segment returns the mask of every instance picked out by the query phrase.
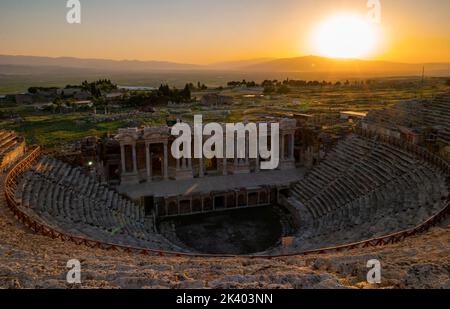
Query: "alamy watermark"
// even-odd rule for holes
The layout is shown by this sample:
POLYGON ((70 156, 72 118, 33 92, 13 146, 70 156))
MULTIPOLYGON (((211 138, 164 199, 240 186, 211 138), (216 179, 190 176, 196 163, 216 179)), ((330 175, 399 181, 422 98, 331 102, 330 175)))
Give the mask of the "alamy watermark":
POLYGON ((376 24, 381 24, 381 4, 380 0, 368 0, 367 3, 367 8, 369 9, 367 17, 369 22, 376 24))
POLYGON ((176 159, 192 159, 192 153, 196 159, 206 158, 211 159, 215 158, 220 159, 262 159, 259 166, 263 170, 272 170, 277 168, 279 164, 279 123, 270 123, 270 133, 268 123, 229 123, 224 126, 218 123, 210 123, 203 126, 202 115, 195 115, 194 120, 193 133, 190 125, 186 123, 178 123, 173 126, 171 130, 171 134, 177 137, 171 146, 172 156, 176 159), (192 134, 194 137, 194 148, 192 152, 192 134), (210 136, 207 140, 203 143, 204 136, 210 136), (270 134, 270 150, 269 148, 268 138, 270 134))
MULTIPOLYGON (((72 24, 81 24, 81 4, 80 0, 67 0, 66 6, 69 10, 66 15, 66 19, 67 23, 72 24)), ((381 4, 380 0, 367 0, 367 7, 369 10, 367 15, 369 22, 380 24, 381 22, 381 4)))
POLYGON ((79 0, 68 0, 66 4, 66 7, 70 9, 69 10, 66 15, 66 19, 67 23, 72 24, 81 24, 81 4, 79 0))
POLYGON ((370 269, 367 274, 367 282, 371 284, 380 284, 381 282, 381 263, 378 259, 373 259, 368 261, 366 267, 370 269))
POLYGON ((66 275, 66 279, 67 283, 72 284, 81 284, 81 265, 80 261, 76 259, 72 259, 67 262, 66 267, 70 269, 66 275))

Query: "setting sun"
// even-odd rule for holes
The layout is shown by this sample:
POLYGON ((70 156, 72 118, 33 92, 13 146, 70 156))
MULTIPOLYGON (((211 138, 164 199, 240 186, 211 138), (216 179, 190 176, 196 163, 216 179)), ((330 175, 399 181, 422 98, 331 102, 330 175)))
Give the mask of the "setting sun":
POLYGON ((319 55, 334 58, 363 58, 368 56, 373 53, 378 42, 378 36, 374 25, 370 23, 363 17, 357 15, 343 14, 331 17, 323 21, 314 32, 313 37, 313 45, 315 50, 319 55))

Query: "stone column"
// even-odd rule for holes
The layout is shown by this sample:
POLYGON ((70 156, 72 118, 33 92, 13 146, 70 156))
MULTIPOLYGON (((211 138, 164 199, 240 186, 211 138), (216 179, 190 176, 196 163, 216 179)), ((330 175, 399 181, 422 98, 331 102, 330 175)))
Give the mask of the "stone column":
POLYGON ((259 145, 259 140, 258 138, 257 144, 257 148, 255 162, 255 171, 256 173, 260 172, 260 156, 259 149, 260 143, 259 145))
POLYGON ((249 164, 250 148, 250 144, 249 137, 246 137, 245 150, 245 161, 244 161, 247 165, 249 164))
POLYGON ((147 176, 148 180, 151 180, 151 165, 150 148, 149 150, 150 144, 148 143, 145 144, 146 150, 146 164, 147 176))
POLYGON ((223 174, 225 177, 228 173, 227 166, 227 159, 226 156, 223 160, 223 174))
POLYGON ((199 161, 199 177, 202 178, 204 177, 204 163, 203 158, 200 158, 199 161))
POLYGON ((294 151, 295 147, 295 136, 296 135, 292 134, 290 136, 290 157, 293 161, 295 157, 294 151))
POLYGON ((168 178, 168 142, 165 142, 164 145, 164 179, 167 180, 168 178))
POLYGON ((125 145, 121 143, 120 145, 121 151, 121 157, 122 169, 122 173, 125 174, 126 172, 126 166, 125 149, 125 145))
POLYGON ((237 138, 235 138, 234 141, 234 168, 236 171, 236 166, 237 168, 239 162, 238 155, 237 144, 238 146, 237 138))
POLYGON ((132 150, 133 164, 133 173, 137 173, 138 172, 137 169, 137 163, 136 148, 136 144, 135 142, 132 146, 132 150))

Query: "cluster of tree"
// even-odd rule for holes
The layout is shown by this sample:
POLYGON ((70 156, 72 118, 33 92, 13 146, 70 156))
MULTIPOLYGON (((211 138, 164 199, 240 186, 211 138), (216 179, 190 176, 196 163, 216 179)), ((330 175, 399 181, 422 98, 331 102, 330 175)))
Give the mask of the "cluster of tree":
POLYGON ((117 85, 113 83, 108 79, 102 79, 92 82, 84 81, 81 85, 81 89, 87 92, 91 95, 94 107, 94 111, 96 114, 97 108, 104 108, 106 115, 108 112, 108 108, 109 102, 106 98, 106 94, 113 90, 117 89, 117 85))
POLYGON ((344 85, 345 86, 349 86, 353 85, 357 86, 366 84, 367 85, 371 84, 373 82, 370 80, 365 80, 367 81, 362 80, 360 81, 356 80, 352 82, 348 80, 344 81, 345 82, 338 81, 334 83, 323 80, 323 81, 314 80, 310 81, 302 80, 291 80, 287 79, 283 81, 283 84, 292 87, 316 87, 321 86, 319 87, 332 86, 340 86, 344 85))
POLYGON ((198 89, 191 83, 185 85, 183 89, 172 88, 167 84, 161 84, 157 90, 149 92, 147 91, 144 92, 140 91, 131 92, 127 94, 123 104, 130 107, 143 107, 155 105, 166 105, 170 101, 176 103, 185 103, 193 101, 191 95, 193 89, 198 89))
POLYGON ((264 80, 261 85, 264 89, 263 93, 266 94, 287 94, 291 91, 287 84, 285 84, 277 80, 264 80))
POLYGON ((36 93, 41 92, 54 91, 58 89, 57 87, 32 87, 28 88, 28 93, 33 94, 38 94, 36 93))
POLYGON ((158 90, 157 91, 157 96, 164 97, 165 97, 170 101, 177 103, 191 102, 191 86, 190 84, 186 84, 184 88, 182 90, 175 88, 170 88, 168 84, 161 84, 158 90))
POLYGON ((66 85, 64 89, 70 89, 77 88, 81 88, 81 85, 73 85, 70 84, 66 85))
POLYGON ((98 98, 102 96, 106 93, 110 92, 117 89, 117 85, 113 84, 110 79, 102 79, 92 82, 84 81, 81 86, 80 88, 88 92, 92 95, 93 98, 98 98))
POLYGON ((267 94, 277 93, 280 94, 286 94, 290 92, 290 87, 294 88, 305 87, 320 87, 333 86, 338 87, 345 86, 347 87, 352 86, 356 86, 369 85, 373 82, 371 80, 361 81, 356 81, 350 82, 349 80, 343 81, 345 82, 338 81, 334 83, 323 80, 324 81, 313 80, 309 81, 303 80, 293 80, 287 79, 282 81, 274 80, 267 80, 263 81, 261 85, 264 89, 264 93, 267 94))
POLYGON ((293 87, 299 87, 318 86, 329 86, 333 85, 333 83, 325 81, 319 82, 321 81, 313 80, 315 81, 297 80, 291 80, 287 79, 283 81, 283 84, 286 85, 293 87))
POLYGON ((136 92, 130 92, 126 97, 123 104, 124 106, 135 107, 142 107, 142 106, 155 104, 155 100, 158 96, 153 92, 142 92, 138 91, 136 92))
POLYGON ((54 112, 59 111, 61 114, 62 112, 64 107, 67 107, 72 108, 76 107, 76 103, 74 99, 64 99, 60 96, 58 96, 54 98, 50 107, 49 108, 54 112))
POLYGON ((239 87, 243 87, 250 88, 259 87, 259 85, 254 81, 246 81, 245 79, 241 81, 231 81, 227 83, 227 86, 232 88, 239 87))
POLYGON ((187 84, 189 88, 192 91, 190 92, 195 91, 203 91, 208 89, 208 87, 203 83, 197 82, 197 85, 192 84, 194 83, 189 83, 187 84))

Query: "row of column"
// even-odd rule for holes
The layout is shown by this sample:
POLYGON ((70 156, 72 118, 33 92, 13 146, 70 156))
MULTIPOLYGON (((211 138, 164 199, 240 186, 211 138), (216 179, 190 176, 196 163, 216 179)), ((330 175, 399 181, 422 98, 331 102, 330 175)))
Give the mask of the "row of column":
MULTIPOLYGON (((295 139, 294 134, 284 135, 281 136, 281 149, 280 154, 282 160, 294 160, 294 147, 295 139), (289 146, 287 155, 285 151, 286 136, 288 139, 289 146)), ((150 146, 157 143, 146 142, 145 146, 146 152, 146 167, 147 177, 150 181, 152 178, 152 157, 150 151, 150 146)), ((183 171, 192 170, 192 159, 187 159, 183 158, 183 159, 176 160, 176 165, 177 171, 183 171)), ((163 142, 164 147, 163 170, 163 175, 164 179, 168 179, 168 141, 163 142)), ((246 143, 246 158, 234 158, 234 167, 236 168, 249 165, 249 158, 248 143, 246 143)), ((130 144, 132 150, 133 174, 138 174, 136 143, 130 144)), ((121 144, 121 156, 122 172, 126 175, 126 162, 125 147, 128 144, 121 144)), ((199 158, 199 177, 205 177, 204 166, 204 160, 199 158)), ((228 175, 227 166, 227 159, 223 158, 223 175, 228 175)), ((256 158, 256 170, 259 171, 259 158, 256 158)))
MULTIPOLYGON (((132 151, 132 155, 133 169, 132 174, 138 174, 137 157, 136 147, 136 143, 127 145, 125 144, 120 144, 121 150, 121 157, 122 173, 125 174, 127 173, 126 168, 126 161, 125 146, 131 146, 132 151)), ((156 143, 146 142, 145 146, 146 152, 146 169, 147 177, 150 181, 153 175, 152 172, 152 156, 150 152, 150 146, 153 144, 160 144, 156 143)), ((163 142, 164 147, 163 162, 163 175, 164 179, 168 179, 168 142, 163 142)))

